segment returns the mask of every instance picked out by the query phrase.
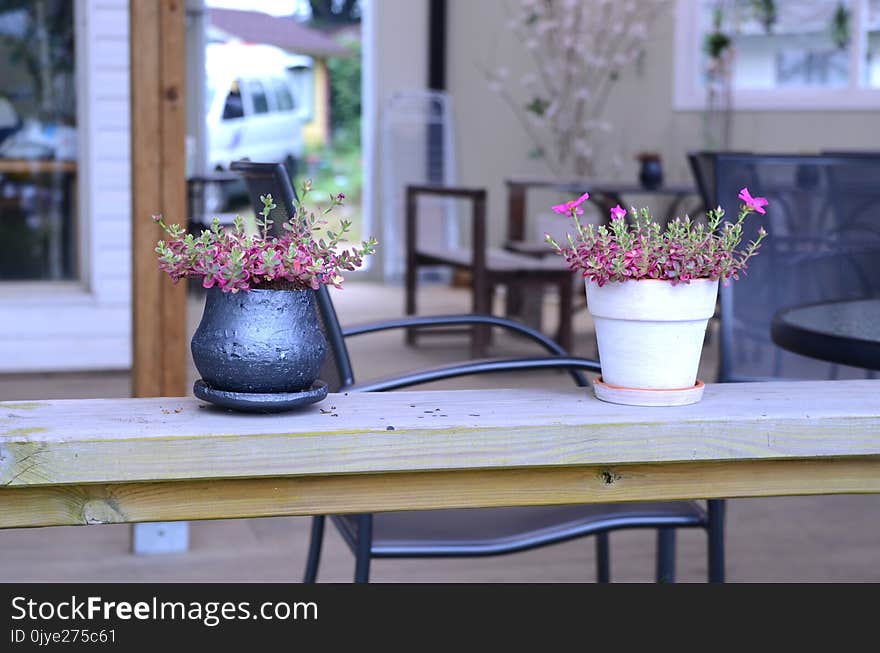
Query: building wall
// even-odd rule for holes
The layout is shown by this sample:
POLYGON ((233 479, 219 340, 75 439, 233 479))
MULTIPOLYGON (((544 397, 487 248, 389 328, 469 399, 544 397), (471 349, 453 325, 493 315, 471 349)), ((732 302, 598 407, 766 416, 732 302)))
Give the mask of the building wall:
POLYGON ((81 281, 53 284, 36 282, 0 285, 0 372, 97 369, 118 369, 130 367, 131 274, 129 112, 128 0, 76 0, 77 117, 79 130, 78 193, 81 252, 81 281))
POLYGON ((313 70, 313 109, 312 120, 303 126, 303 138, 307 147, 321 147, 328 143, 330 132, 329 94, 330 90, 328 70, 325 59, 314 59, 313 70))
MULTIPOLYGON (((488 88, 485 75, 479 68, 505 66, 514 80, 533 69, 528 51, 506 28, 508 0, 449 0, 448 86, 455 103, 461 183, 489 188, 490 240, 498 244, 504 238, 505 177, 526 174, 547 174, 543 165, 527 156, 531 144, 522 128, 504 102, 488 88)), ((627 179, 636 180, 635 153, 645 150, 661 152, 666 172, 670 181, 689 181, 685 152, 703 147, 701 112, 673 110, 674 2, 667 11, 653 26, 640 72, 628 71, 609 98, 607 116, 615 126, 616 149, 625 165, 620 174, 627 179)), ((880 109, 873 111, 737 111, 734 119, 732 149, 773 152, 806 152, 824 149, 880 149, 880 109)), ((533 216, 551 197, 530 206, 533 216)))
POLYGON ((363 28, 362 140, 366 168, 364 194, 365 217, 364 234, 375 236, 381 243, 365 275, 379 278, 384 268, 384 258, 389 250, 382 248, 383 180, 381 142, 381 122, 382 108, 393 93, 399 90, 425 89, 427 77, 427 0, 367 0, 363 28))

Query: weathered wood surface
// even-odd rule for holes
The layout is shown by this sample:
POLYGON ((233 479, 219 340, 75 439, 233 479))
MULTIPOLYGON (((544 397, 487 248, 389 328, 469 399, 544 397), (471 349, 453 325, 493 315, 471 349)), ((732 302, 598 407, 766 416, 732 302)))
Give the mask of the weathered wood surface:
POLYGON ((596 503, 630 501, 824 494, 880 493, 880 457, 867 459, 839 458, 633 465, 612 465, 346 475, 329 475, 242 479, 0 488, 0 528, 300 515, 354 513, 422 509, 596 503))
POLYGON ((191 398, 95 400, 0 403, 0 485, 17 486, 401 472, 727 461, 880 456, 880 381, 821 382, 708 385, 702 403, 672 408, 627 407, 599 402, 587 391, 494 390, 335 395, 303 412, 276 416, 234 414, 215 410, 191 398))
POLYGON ((397 510, 805 494, 880 493, 880 381, 708 385, 702 403, 676 408, 636 408, 598 402, 585 390, 571 392, 516 390, 333 395, 308 411, 278 416, 232 414, 216 410, 189 398, 15 402, 0 403, 0 528, 397 510))

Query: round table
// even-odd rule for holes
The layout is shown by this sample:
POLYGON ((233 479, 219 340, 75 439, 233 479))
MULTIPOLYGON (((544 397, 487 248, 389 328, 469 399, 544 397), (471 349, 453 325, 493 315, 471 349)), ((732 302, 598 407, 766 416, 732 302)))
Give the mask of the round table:
POLYGON ((835 363, 880 371, 880 298, 861 300, 827 302, 793 307, 781 310, 774 316, 771 327, 771 335, 774 342, 781 347, 795 353, 835 363))

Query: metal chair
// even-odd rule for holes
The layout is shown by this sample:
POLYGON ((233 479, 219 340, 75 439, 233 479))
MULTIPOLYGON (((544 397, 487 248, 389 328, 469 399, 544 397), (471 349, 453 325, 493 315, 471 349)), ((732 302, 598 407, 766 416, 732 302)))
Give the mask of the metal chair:
POLYGON ((870 372, 807 358, 781 349, 771 341, 770 328, 774 312, 787 307, 821 301, 855 299, 880 295, 880 182, 880 155, 772 155, 721 153, 700 153, 691 155, 691 164, 707 206, 723 205, 732 213, 739 204, 738 191, 747 185, 753 195, 766 196, 771 202, 766 216, 753 216, 745 223, 744 238, 751 241, 762 224, 769 234, 759 255, 750 261, 746 276, 720 289, 721 351, 720 382, 789 379, 829 379, 870 377, 870 372))
MULTIPOLYGON (((469 557, 512 553, 588 535, 596 535, 597 577, 600 582, 610 581, 609 531, 626 528, 658 528, 656 580, 673 582, 675 574, 675 527, 705 528, 708 532, 710 581, 724 580, 723 527, 723 505, 710 500, 707 509, 695 502, 673 502, 445 510, 330 516, 356 557, 355 582, 368 582, 372 558, 469 557)), ((453 315, 412 317, 345 329, 340 326, 328 289, 322 287, 317 293, 322 325, 330 347, 321 375, 333 391, 388 391, 438 380, 477 374, 542 369, 565 369, 579 387, 588 385, 583 372, 599 373, 599 362, 569 356, 565 350, 546 336, 517 322, 487 315, 453 315), (542 347, 550 355, 542 357, 479 360, 419 371, 389 379, 357 385, 346 345, 346 338, 387 330, 413 328, 481 325, 505 329, 542 347)), ((243 174, 256 207, 261 194, 271 194, 278 206, 276 220, 286 220, 296 197, 282 166, 238 161, 231 169, 243 174)), ((314 516, 304 581, 313 583, 317 577, 326 517, 314 516)))
MULTIPOLYGON (((720 287, 720 353, 719 382, 802 379, 874 378, 873 372, 810 359, 781 349, 772 340, 770 331, 773 314, 786 307, 831 299, 853 299, 880 295, 880 267, 876 266, 880 251, 880 155, 871 156, 864 153, 809 156, 698 152, 689 154, 690 166, 707 207, 723 206, 733 213, 740 202, 737 197, 740 189, 747 186, 753 195, 767 197, 771 204, 766 216, 754 216, 744 224, 744 239, 753 240, 762 224, 769 234, 759 255, 750 262, 747 274, 734 283, 720 287)), ((724 501, 717 500, 723 511, 724 501)))

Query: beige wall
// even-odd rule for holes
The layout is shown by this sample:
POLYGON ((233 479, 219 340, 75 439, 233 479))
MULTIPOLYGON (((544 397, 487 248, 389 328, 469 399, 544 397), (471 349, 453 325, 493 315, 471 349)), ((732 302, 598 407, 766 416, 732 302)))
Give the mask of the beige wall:
MULTIPOLYGON (((503 239, 505 201, 503 179, 511 175, 542 171, 541 163, 526 158, 531 145, 510 110, 487 86, 480 66, 506 66, 514 80, 531 69, 529 53, 513 39, 506 27, 505 6, 514 0, 449 0, 448 84, 455 101, 461 182, 490 188, 491 238, 496 243, 503 239)), ((654 25, 640 74, 631 69, 618 85, 609 102, 608 118, 614 123, 617 147, 626 165, 622 173, 626 179, 635 179, 636 169, 633 155, 640 150, 657 150, 662 153, 667 176, 672 181, 686 181, 690 177, 684 153, 702 146, 702 121, 700 112, 673 112, 673 78, 674 10, 671 4, 665 15, 654 25)), ((733 149, 796 152, 833 148, 880 149, 880 110, 871 112, 861 111, 790 111, 738 112, 734 118, 733 149)), ((532 206, 532 214, 542 207, 532 206)))
POLYGON ((329 77, 325 59, 314 59, 313 76, 313 111, 312 120, 303 125, 303 138, 307 147, 311 148, 322 147, 328 143, 329 135, 329 77))
POLYGON ((364 202, 369 211, 368 221, 365 225, 365 234, 374 236, 381 242, 367 275, 378 278, 383 268, 383 258, 386 254, 381 245, 382 241, 383 187, 381 164, 381 109, 393 92, 403 89, 424 89, 426 84, 427 64, 427 0, 370 0, 366 4, 366 14, 364 23, 363 62, 364 69, 362 135, 368 175, 365 179, 364 202))

